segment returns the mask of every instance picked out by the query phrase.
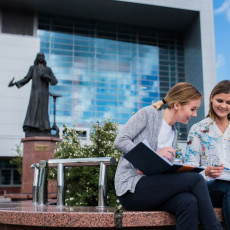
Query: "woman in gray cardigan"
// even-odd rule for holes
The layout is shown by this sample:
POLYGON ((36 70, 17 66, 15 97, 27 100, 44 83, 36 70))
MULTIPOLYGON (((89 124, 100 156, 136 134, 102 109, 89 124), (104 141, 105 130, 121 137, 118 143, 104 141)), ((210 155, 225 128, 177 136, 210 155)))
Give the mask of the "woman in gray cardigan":
POLYGON ((194 230, 198 229, 199 220, 203 230, 217 230, 222 228, 215 215, 206 185, 204 180, 201 174, 189 172, 165 174, 160 174, 145 176, 122 156, 130 151, 134 146, 145 139, 147 140, 153 150, 170 161, 175 154, 175 149, 177 133, 174 125, 177 121, 186 125, 191 117, 197 116, 197 110, 200 105, 202 96, 196 88, 189 83, 183 82, 177 84, 171 88, 164 99, 150 106, 144 107, 131 117, 117 137, 114 143, 114 147, 123 152, 116 171, 115 180, 115 185, 116 193, 122 206, 127 210, 141 211, 160 210, 168 211, 177 215, 177 230, 194 230), (167 103, 167 107, 164 111, 160 108, 167 103))

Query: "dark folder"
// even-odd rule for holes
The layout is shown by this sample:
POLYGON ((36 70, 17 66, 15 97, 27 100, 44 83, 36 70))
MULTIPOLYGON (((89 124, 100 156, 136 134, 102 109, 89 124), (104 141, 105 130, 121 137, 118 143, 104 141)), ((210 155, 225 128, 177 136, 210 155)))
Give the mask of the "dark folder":
POLYGON ((126 154, 125 153, 124 158, 128 160, 129 162, 133 164, 134 167, 138 169, 146 175, 150 175, 162 173, 183 172, 196 172, 198 173, 205 169, 201 167, 189 166, 177 163, 172 163, 170 162, 165 158, 156 153, 150 148, 145 144, 141 142, 138 144, 131 150, 126 154))

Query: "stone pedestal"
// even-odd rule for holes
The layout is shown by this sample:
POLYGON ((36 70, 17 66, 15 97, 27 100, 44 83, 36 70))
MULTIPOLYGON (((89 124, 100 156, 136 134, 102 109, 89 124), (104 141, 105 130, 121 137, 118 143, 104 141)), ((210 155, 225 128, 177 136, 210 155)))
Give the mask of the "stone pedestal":
MULTIPOLYGON (((56 143, 61 141, 61 139, 53 137, 40 137, 36 136, 34 137, 30 137, 22 138, 23 146, 23 164, 22 179, 22 183, 21 192, 29 194, 30 192, 32 195, 33 179, 33 170, 30 168, 33 163, 39 163, 40 160, 46 160, 51 159, 56 145, 56 143)), ((48 192, 51 193, 55 193, 57 188, 56 187, 56 183, 52 181, 49 181, 48 188, 48 192)))

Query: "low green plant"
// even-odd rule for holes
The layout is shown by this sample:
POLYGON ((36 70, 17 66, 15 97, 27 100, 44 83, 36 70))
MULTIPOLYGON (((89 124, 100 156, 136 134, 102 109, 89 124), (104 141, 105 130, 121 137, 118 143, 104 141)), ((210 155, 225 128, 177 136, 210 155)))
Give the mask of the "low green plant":
POLYGON ((16 147, 15 152, 17 153, 17 157, 14 158, 10 160, 10 163, 15 166, 20 176, 22 176, 22 161, 23 161, 21 148, 21 144, 16 144, 16 147))
MULTIPOLYGON (((101 124, 98 122, 92 125, 92 129, 90 137, 91 144, 82 144, 74 127, 70 128, 64 125, 63 135, 62 138, 62 142, 58 143, 56 148, 54 152, 54 157, 62 159, 69 158, 76 158, 99 157, 115 157, 118 163, 121 153, 113 147, 113 143, 117 135, 118 131, 118 124, 110 119, 107 119, 101 124)), ((65 174, 66 194, 65 201, 66 205, 71 206, 96 206, 98 201, 98 190, 99 166, 84 166, 82 167, 65 167, 65 174)), ((116 166, 108 166, 107 185, 107 206, 118 206, 117 198, 115 194, 114 185, 114 178, 116 166)), ((56 179, 56 173, 53 169, 50 174, 53 179, 56 179)))

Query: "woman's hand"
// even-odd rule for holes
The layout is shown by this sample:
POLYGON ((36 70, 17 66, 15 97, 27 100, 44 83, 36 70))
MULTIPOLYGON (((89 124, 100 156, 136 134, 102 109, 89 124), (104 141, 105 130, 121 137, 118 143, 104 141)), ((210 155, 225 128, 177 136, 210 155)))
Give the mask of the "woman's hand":
POLYGON ((205 170, 205 175, 213 178, 217 178, 221 175, 223 168, 224 170, 223 164, 221 164, 217 167, 218 166, 208 166, 205 170))
POLYGON ((167 158, 168 160, 172 161, 173 157, 177 156, 176 155, 175 152, 177 151, 173 148, 171 147, 165 147, 163 148, 156 152, 163 157, 167 158))

